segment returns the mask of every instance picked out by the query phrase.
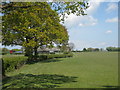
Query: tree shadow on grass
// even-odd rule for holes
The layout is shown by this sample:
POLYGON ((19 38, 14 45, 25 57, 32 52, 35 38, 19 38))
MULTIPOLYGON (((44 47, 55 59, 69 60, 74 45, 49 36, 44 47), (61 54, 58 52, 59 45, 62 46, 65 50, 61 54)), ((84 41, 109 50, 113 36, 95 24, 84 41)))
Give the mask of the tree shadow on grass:
POLYGON ((120 90, 120 87, 116 86, 105 85, 101 87, 104 87, 102 88, 113 90, 120 90))
POLYGON ((68 83, 73 82, 77 82, 75 79, 78 77, 68 76, 53 74, 54 75, 48 74, 34 75, 32 74, 19 74, 17 75, 12 77, 8 77, 3 80, 3 89, 14 88, 53 88, 60 87, 60 84, 68 83))
POLYGON ((42 63, 46 63, 55 62, 59 62, 64 60, 54 59, 50 59, 41 61, 42 63))
POLYGON ((47 63, 56 62, 62 61, 63 60, 55 59, 48 59, 46 60, 39 60, 33 61, 29 61, 25 64, 34 64, 39 62, 43 63, 47 63))

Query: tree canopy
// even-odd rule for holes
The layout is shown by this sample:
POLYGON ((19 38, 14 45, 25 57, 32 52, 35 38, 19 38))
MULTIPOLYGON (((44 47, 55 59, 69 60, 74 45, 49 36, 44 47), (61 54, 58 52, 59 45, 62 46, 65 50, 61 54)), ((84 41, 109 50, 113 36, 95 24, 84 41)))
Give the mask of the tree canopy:
POLYGON ((106 47, 106 50, 109 51, 120 51, 120 47, 106 47))
POLYGON ((76 13, 76 15, 85 15, 84 12, 84 11, 87 7, 88 4, 84 2, 76 2, 78 3, 72 2, 74 3, 66 2, 58 2, 60 3, 52 2, 54 3, 48 2, 13 2, 7 3, 3 2, 2 5, 2 13, 4 14, 2 17, 2 36, 3 34, 2 40, 2 44, 5 45, 20 45, 25 47, 27 53, 28 51, 29 53, 29 55, 34 51, 35 54, 37 54, 37 48, 43 45, 52 45, 53 43, 53 42, 57 44, 67 43, 68 39, 69 39, 68 35, 67 30, 64 26, 60 24, 60 15, 62 15, 62 20, 64 20, 65 13, 69 14, 72 13, 76 13))

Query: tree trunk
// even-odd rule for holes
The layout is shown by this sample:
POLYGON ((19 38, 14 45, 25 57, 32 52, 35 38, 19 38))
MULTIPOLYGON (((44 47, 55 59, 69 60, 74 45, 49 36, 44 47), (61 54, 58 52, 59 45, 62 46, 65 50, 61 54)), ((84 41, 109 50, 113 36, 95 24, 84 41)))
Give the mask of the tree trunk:
POLYGON ((37 51, 38 47, 34 47, 34 55, 37 56, 38 56, 38 52, 37 51))
MULTIPOLYGON (((33 55, 33 48, 31 46, 27 46, 26 48, 25 46, 25 56, 28 56, 29 57, 33 55)), ((32 39, 30 37, 26 36, 26 42, 29 43, 29 39, 32 39)))
POLYGON ((32 47, 26 47, 25 50, 25 56, 29 56, 28 57, 33 55, 33 51, 32 47))

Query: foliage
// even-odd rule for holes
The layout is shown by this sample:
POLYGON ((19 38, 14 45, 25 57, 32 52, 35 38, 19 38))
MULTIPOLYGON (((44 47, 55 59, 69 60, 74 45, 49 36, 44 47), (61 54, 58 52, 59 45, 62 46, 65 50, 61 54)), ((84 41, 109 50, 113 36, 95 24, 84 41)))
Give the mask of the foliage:
POLYGON ((96 51, 100 51, 100 49, 98 48, 84 48, 83 51, 91 52, 94 51, 92 52, 96 51))
POLYGON ((29 60, 27 57, 19 55, 7 55, 3 56, 4 66, 4 68, 5 72, 9 72, 19 68, 27 62, 30 63, 31 59, 33 61, 41 61, 49 59, 58 58, 62 58, 71 57, 74 55, 71 53, 67 54, 49 54, 45 55, 33 56, 29 57, 29 60))
POLYGON ((5 48, 2 48, 2 55, 8 54, 9 53, 9 49, 5 48))
POLYGON ((75 47, 74 43, 71 43, 65 42, 61 45, 58 45, 58 49, 59 47, 61 51, 64 52, 68 52, 72 51, 75 47))
POLYGON ((109 51, 120 51, 120 47, 107 47, 106 50, 109 51))
POLYGON ((2 48, 2 52, 9 52, 9 49, 5 48, 2 48))
POLYGON ((5 72, 9 72, 19 68, 26 63, 27 59, 27 57, 23 56, 12 55, 8 56, 9 55, 5 56, 7 55, 3 56, 4 66, 5 72))
POLYGON ((84 53, 86 51, 88 50, 85 48, 83 48, 84 53))
POLYGON ((59 19, 62 15, 62 20, 64 21, 65 14, 67 13, 68 15, 72 13, 78 15, 85 15, 84 10, 86 10, 88 8, 88 4, 85 0, 84 2, 13 2, 7 3, 3 2, 2 5, 2 13, 4 14, 2 19, 3 23, 3 27, 2 31, 3 37, 3 45, 20 45, 25 47, 25 48, 26 55, 30 55, 30 56, 34 53, 32 53, 33 51, 36 56, 37 54, 37 48, 40 46, 48 44, 52 45, 54 43, 52 42, 59 44, 64 43, 68 41, 68 35, 67 31, 64 26, 60 25, 60 19, 59 19), (59 12, 59 17, 58 15, 59 12))
POLYGON ((70 52, 63 52, 63 54, 68 54, 72 52, 70 52))
POLYGON ((61 52, 65 52, 69 51, 69 47, 68 49, 67 44, 61 44, 63 45, 59 45, 58 48, 59 48, 61 52))
POLYGON ((87 51, 93 51, 93 48, 87 48, 87 51))
POLYGON ((85 12, 85 11, 89 6, 87 0, 84 0, 84 2, 63 2, 65 1, 59 2, 49 2, 49 3, 53 9, 53 10, 57 11, 60 15, 61 16, 61 20, 64 21, 64 20, 66 16, 66 15, 75 14, 78 16, 83 15, 87 15, 85 12))
POLYGON ((74 43, 69 43, 68 46, 71 52, 75 47, 74 43))
POLYGON ((17 53, 15 52, 12 54, 17 55, 22 55, 24 53, 17 53))
POLYGON ((27 54, 25 55, 30 55, 30 56, 34 53, 32 53, 33 51, 36 56, 37 54, 37 49, 39 46, 46 45, 50 44, 51 45, 54 43, 52 42, 60 44, 65 42, 68 41, 68 34, 66 28, 60 24, 60 22, 58 14, 57 15, 56 11, 52 10, 50 6, 47 2, 11 2, 9 3, 3 3, 3 7, 2 7, 4 15, 2 19, 3 21, 3 27, 2 31, 3 36, 3 40, 2 44, 5 45, 20 45, 25 47, 25 51, 27 54))
POLYGON ((14 51, 21 51, 21 49, 11 49, 14 51))
POLYGON ((29 61, 43 61, 48 59, 59 58, 73 57, 73 53, 67 53, 65 54, 45 54, 37 56, 33 56, 29 57, 29 59, 28 64, 29 62, 32 63, 29 61))
POLYGON ((79 50, 78 50, 74 50, 71 52, 83 52, 79 50))
POLYGON ((92 51, 99 51, 99 48, 96 48, 92 51))
POLYGON ((74 55, 72 53, 69 53, 65 54, 59 54, 47 55, 48 60, 49 59, 54 58, 61 58, 72 57, 74 55))

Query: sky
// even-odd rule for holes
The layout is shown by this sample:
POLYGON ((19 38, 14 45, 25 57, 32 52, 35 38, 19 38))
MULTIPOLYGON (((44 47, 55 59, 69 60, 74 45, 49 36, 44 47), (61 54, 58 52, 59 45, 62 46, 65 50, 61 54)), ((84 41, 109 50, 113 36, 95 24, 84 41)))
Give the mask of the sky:
MULTIPOLYGON (((77 16, 73 14, 71 14, 68 16, 66 17, 69 17, 65 19, 65 23, 64 24, 68 30, 69 38, 69 42, 71 42, 75 44, 75 50, 82 50, 83 48, 87 48, 91 47, 96 48, 104 48, 111 46, 115 47, 118 46, 118 2, 90 2, 89 4, 90 6, 85 12, 88 14, 84 16, 77 16)), ((15 46, 11 47, 5 47, 10 49, 17 48, 22 48, 19 46, 15 46)))
POLYGON ((87 15, 85 16, 76 16, 73 14, 69 15, 67 19, 65 20, 65 24, 63 24, 67 27, 69 35, 69 42, 71 42, 75 44, 75 50, 82 50, 83 48, 87 48, 91 47, 96 48, 104 48, 111 46, 115 47, 118 46, 118 3, 116 2, 91 2, 89 3, 90 7, 86 10, 87 15))

